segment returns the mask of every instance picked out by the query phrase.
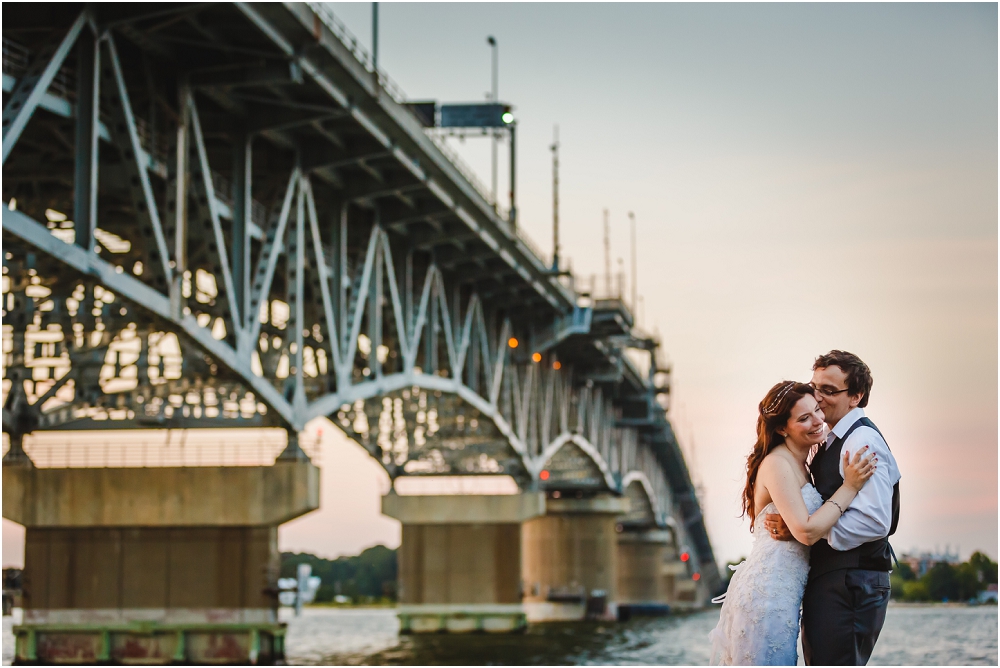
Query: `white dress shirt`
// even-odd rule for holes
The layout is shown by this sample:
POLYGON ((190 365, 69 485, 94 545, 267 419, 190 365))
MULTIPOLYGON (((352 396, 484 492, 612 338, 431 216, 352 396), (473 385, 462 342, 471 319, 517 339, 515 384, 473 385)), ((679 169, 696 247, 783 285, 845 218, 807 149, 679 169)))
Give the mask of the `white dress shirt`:
MULTIPOLYGON (((856 451, 867 445, 870 451, 877 455, 878 461, 876 471, 853 500, 840 519, 831 529, 827 537, 830 546, 839 551, 850 550, 862 544, 888 536, 892 520, 892 503, 893 487, 901 478, 897 464, 885 441, 876 430, 866 426, 859 426, 844 443, 838 466, 840 474, 844 475, 843 453, 847 452, 852 460, 856 451)), ((855 408, 842 418, 828 434, 826 443, 820 446, 828 449, 837 438, 841 438, 854 423, 866 416, 862 408, 855 408)))

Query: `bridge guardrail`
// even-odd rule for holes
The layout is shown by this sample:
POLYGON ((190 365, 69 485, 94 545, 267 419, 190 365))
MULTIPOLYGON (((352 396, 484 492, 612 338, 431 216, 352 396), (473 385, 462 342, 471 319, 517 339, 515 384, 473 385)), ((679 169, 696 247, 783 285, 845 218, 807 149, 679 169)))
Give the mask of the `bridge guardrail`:
MULTIPOLYGON (((399 105, 405 105, 407 96, 400 86, 381 68, 376 68, 372 57, 353 34, 325 3, 317 2, 306 2, 308 6, 343 44, 366 70, 377 75, 379 84, 399 105)), ((491 194, 479 180, 469 166, 465 164, 454 150, 446 144, 444 138, 432 133, 426 133, 459 171, 492 206, 497 205, 491 194)))

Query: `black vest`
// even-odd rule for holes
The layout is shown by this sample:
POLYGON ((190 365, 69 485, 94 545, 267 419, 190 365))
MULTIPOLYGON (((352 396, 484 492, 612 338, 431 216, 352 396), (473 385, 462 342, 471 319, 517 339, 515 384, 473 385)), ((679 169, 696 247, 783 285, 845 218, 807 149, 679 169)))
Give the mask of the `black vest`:
MULTIPOLYGON (((847 568, 855 568, 888 572, 891 568, 891 552, 887 537, 865 543, 851 550, 845 551, 834 550, 824 538, 812 546, 810 561, 810 579, 832 571, 847 568)), ((809 467, 814 485, 824 500, 828 500, 843 484, 844 479, 839 470, 844 442, 858 427, 867 426, 882 434, 870 419, 863 417, 854 423, 842 437, 837 439, 828 447, 820 447, 809 467)), ((898 525, 899 509, 899 481, 893 486, 892 507, 892 518, 889 535, 893 535, 898 525)))

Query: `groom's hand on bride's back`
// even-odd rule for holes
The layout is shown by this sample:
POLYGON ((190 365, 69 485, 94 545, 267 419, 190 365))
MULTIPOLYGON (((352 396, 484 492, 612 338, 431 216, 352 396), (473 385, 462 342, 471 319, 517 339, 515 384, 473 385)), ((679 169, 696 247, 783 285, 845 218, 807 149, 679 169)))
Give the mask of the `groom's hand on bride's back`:
POLYGON ((773 539, 785 541, 795 540, 785 523, 780 514, 766 514, 764 524, 767 532, 773 539))

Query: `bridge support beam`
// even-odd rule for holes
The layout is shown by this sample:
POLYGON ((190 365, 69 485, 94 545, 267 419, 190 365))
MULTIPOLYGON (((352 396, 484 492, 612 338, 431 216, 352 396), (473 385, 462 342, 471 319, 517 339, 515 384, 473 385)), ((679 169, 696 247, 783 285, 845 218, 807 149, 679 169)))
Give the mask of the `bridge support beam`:
POLYGON ((69 663, 269 663, 283 659, 284 626, 277 621, 276 583, 280 566, 276 526, 318 507, 319 471, 309 461, 290 461, 266 467, 47 469, 5 464, 3 468, 3 516, 26 527, 23 624, 15 628, 17 662, 69 663))
POLYGON ((655 529, 634 529, 626 528, 617 535, 617 598, 619 619, 626 619, 635 615, 661 615, 669 612, 669 608, 663 568, 671 538, 670 531, 655 529))
POLYGON ((399 550, 399 613, 401 633, 464 632, 484 632, 503 633, 521 631, 526 627, 526 617, 521 600, 521 523, 544 512, 545 500, 541 493, 522 493, 515 495, 479 496, 454 495, 444 496, 401 496, 393 493, 382 498, 382 513, 402 521, 402 541, 399 550))
POLYGON ((547 498, 545 515, 526 522, 522 532, 525 588, 524 602, 529 621, 571 621, 589 618, 614 619, 617 613, 617 562, 618 556, 616 518, 628 510, 627 499, 606 494, 588 498, 547 498))

